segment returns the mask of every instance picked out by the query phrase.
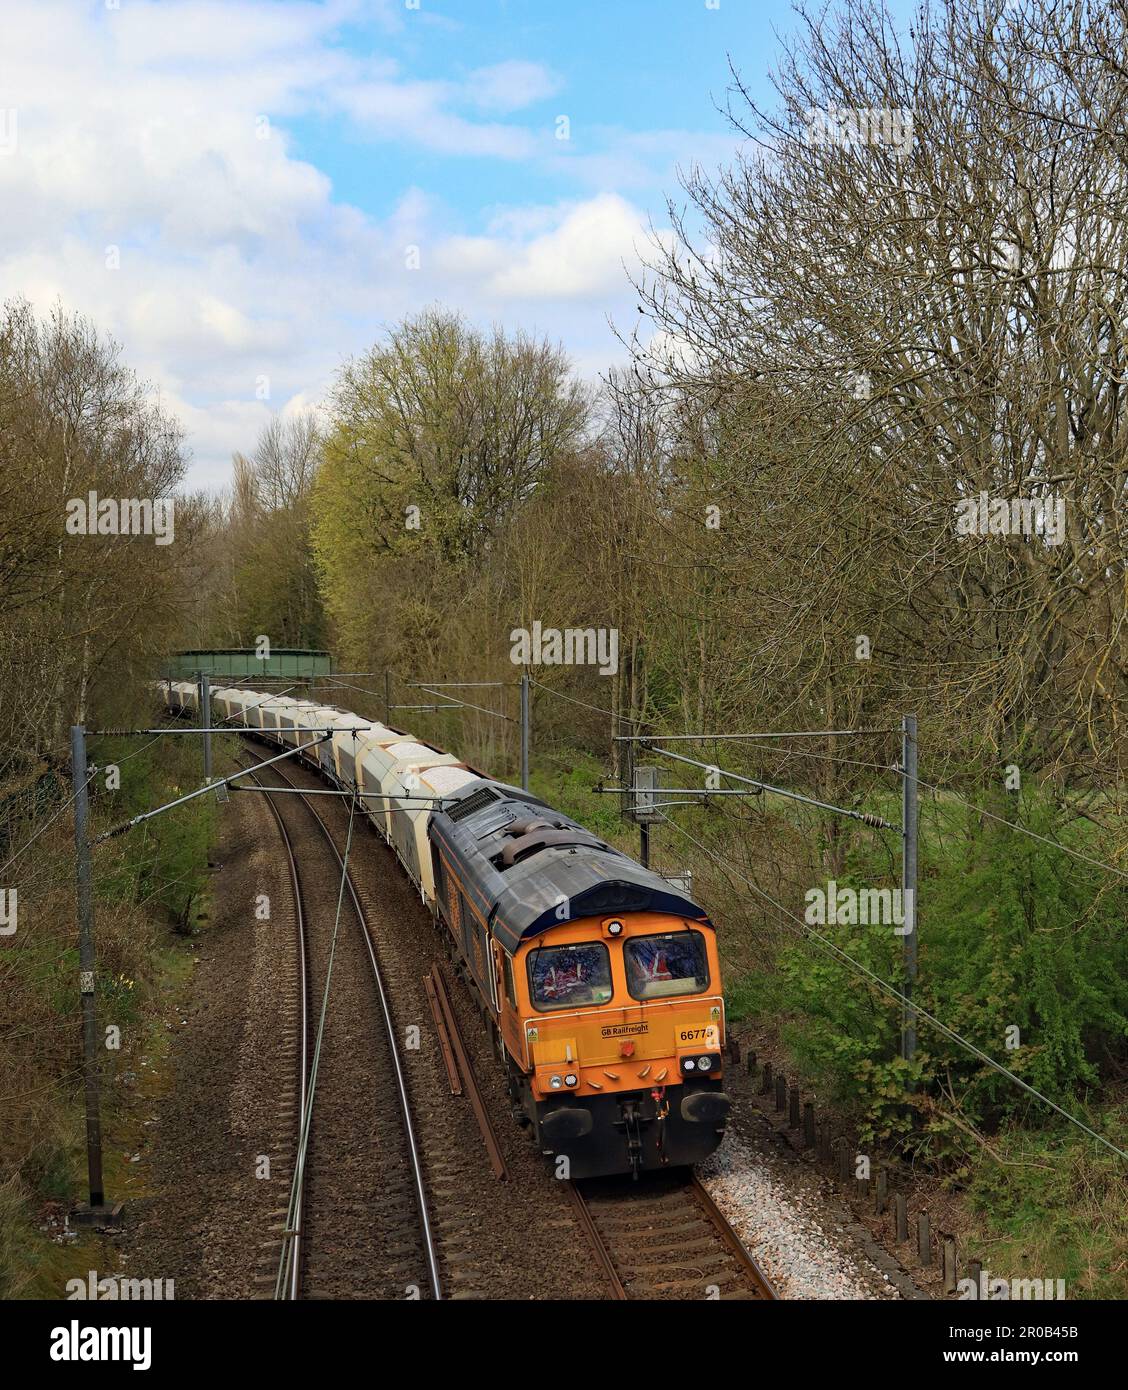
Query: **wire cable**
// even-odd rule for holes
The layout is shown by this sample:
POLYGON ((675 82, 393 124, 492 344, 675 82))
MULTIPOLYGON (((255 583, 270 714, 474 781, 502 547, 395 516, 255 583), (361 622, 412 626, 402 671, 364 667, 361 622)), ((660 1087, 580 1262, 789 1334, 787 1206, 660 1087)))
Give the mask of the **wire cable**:
MULTIPOLYGON (((928 1022, 932 1027, 1053 1110, 1065 1119, 1123 1159, 1128 1159, 1128 1152, 1124 1151, 1053 1101, 933 1015, 810 926, 804 919, 791 912, 733 865, 728 863, 727 868, 749 887, 784 916, 798 923, 801 930, 795 932, 798 936, 815 940, 832 954, 866 978, 879 989, 928 1022)), ((679 831, 724 870, 727 862, 675 822, 666 817, 665 822, 679 831)), ((789 923, 784 923, 793 931, 789 923)))
POLYGON ((1058 841, 1049 838, 976 805, 950 788, 940 786, 929 783, 918 776, 916 782, 932 791, 950 795, 973 811, 1030 838, 1056 849, 1080 861, 1127 879, 1128 871, 1088 856, 1058 841))
POLYGON ((554 689, 530 677, 530 684, 559 699, 623 722, 639 725, 645 722, 642 718, 615 712, 572 697, 554 689))

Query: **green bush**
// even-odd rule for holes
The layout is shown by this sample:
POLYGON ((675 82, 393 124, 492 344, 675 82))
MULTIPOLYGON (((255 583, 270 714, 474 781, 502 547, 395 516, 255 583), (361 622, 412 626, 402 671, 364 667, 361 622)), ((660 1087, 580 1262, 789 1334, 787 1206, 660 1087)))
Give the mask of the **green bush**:
MULTIPOLYGON (((1124 1250, 1128 1247, 1128 1176, 1122 1159, 1061 1121, 1038 1133, 1015 1129, 1000 1134, 991 1149, 998 1162, 976 1164, 968 1187, 973 1210, 986 1220, 985 1241, 973 1233, 968 1242, 969 1254, 997 1270, 1014 1270, 1030 1276, 1064 1278, 1067 1298, 1125 1298, 1124 1250)), ((1128 1149, 1128 1120, 1123 1109, 1109 1108, 1101 1116, 1082 1114, 1083 1120, 1121 1149, 1128 1149)))
POLYGON ((596 793, 591 790, 603 775, 600 765, 586 754, 573 754, 569 766, 559 766, 547 771, 533 770, 530 778, 531 790, 555 809, 581 823, 594 834, 614 843, 630 831, 630 825, 622 819, 619 803, 623 798, 613 795, 596 793))
MULTIPOLYGON (((1123 1052, 1128 1026, 1128 946, 1106 873, 982 816, 973 808, 928 804, 923 816, 918 904, 919 974, 916 998, 924 1009, 1059 1104, 1067 1106, 1099 1083, 1099 1058, 1123 1052)), ((793 941, 781 949, 775 995, 786 1041, 803 1070, 828 1083, 859 1115, 863 1139, 926 1134, 935 1153, 963 1147, 958 1124, 948 1117, 957 1108, 966 1126, 991 1130, 1009 1118, 1044 1123, 1049 1109, 921 1019, 917 1060, 911 1068, 898 1058, 901 1006, 815 943, 793 941), (916 1118, 904 1106, 905 1083, 912 1083, 921 1096, 916 1118)), ((900 987, 902 941, 885 925, 834 925, 818 930, 887 983, 900 987)), ((998 814, 1095 855, 1091 828, 1080 821, 1055 832, 1055 816, 1046 801, 1030 796, 989 807, 998 814)), ((889 849, 874 846, 855 855, 839 885, 870 886, 889 882, 889 849)))
MULTIPOLYGON (((125 902, 157 902, 166 910, 177 930, 189 932, 193 915, 207 887, 207 849, 214 837, 216 808, 213 798, 201 796, 138 826, 116 843, 121 846, 115 862, 99 867, 98 888, 104 898, 125 902)), ((97 756, 101 767, 117 761, 121 774, 121 788, 113 794, 100 793, 98 799, 115 820, 123 821, 178 797, 201 783, 202 771, 198 739, 167 738, 159 753, 152 745, 139 752, 110 743, 98 745, 97 756)))

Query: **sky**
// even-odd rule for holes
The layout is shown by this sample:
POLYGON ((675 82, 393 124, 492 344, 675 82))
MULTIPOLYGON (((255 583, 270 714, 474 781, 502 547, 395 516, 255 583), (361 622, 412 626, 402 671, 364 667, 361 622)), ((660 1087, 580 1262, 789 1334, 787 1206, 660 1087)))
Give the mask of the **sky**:
POLYGON ((228 484, 232 451, 249 451, 270 413, 300 410, 322 402, 341 362, 372 345, 405 315, 439 302, 478 324, 520 328, 562 343, 581 375, 592 379, 624 356, 611 324, 630 331, 638 316, 628 274, 646 257, 648 237, 668 235, 666 198, 679 195, 678 169, 731 164, 739 143, 722 114, 732 58, 754 93, 770 102, 767 72, 794 17, 784 0, 128 0, 0 0, 0 300, 23 295, 42 313, 58 302, 95 320, 183 425, 191 460, 186 486, 216 491, 228 484))

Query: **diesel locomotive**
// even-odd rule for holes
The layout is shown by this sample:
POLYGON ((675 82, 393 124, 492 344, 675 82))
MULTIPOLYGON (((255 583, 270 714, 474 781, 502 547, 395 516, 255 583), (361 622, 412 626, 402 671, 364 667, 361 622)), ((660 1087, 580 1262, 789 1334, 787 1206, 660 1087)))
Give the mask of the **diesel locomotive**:
MULTIPOLYGON (((576 1179, 694 1164, 720 1144, 731 1104, 723 1089, 724 1004, 714 927, 703 909, 683 892, 528 792, 479 774, 456 757, 409 735, 335 707, 238 688, 212 690, 212 722, 248 730, 267 742, 299 748, 299 757, 340 789, 357 793, 368 819, 391 847, 450 945, 491 1029, 514 1111, 560 1176, 576 1179)), ((165 706, 174 713, 197 713, 199 694, 194 683, 164 682, 165 706)))

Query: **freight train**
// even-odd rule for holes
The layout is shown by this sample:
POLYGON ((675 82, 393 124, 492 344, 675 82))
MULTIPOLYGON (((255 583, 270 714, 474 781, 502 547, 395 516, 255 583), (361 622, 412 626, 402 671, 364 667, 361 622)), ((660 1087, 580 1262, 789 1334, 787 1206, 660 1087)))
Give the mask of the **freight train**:
MULTIPOLYGON (((433 917, 484 1013, 506 1076, 512 1107, 558 1175, 574 1179, 690 1165, 707 1157, 722 1141, 730 1102, 723 1089, 724 1004, 715 931, 704 910, 683 892, 530 793, 478 773, 450 754, 405 733, 332 706, 234 687, 211 690, 212 721, 300 751, 295 754, 337 788, 357 795, 370 822, 395 853, 433 917)), ((193 682, 162 682, 165 707, 175 714, 197 714, 200 694, 193 682)))

